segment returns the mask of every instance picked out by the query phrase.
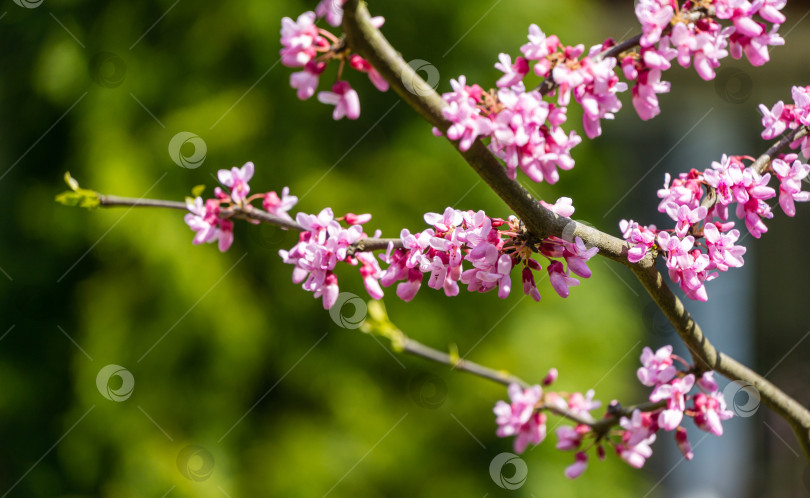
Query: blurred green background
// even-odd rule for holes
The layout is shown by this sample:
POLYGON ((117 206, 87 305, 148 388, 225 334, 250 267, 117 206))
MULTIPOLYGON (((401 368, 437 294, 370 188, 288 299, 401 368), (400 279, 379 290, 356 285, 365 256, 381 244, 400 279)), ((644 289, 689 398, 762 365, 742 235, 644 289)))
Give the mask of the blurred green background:
MULTIPOLYGON (((667 468, 652 461, 647 473, 631 469, 612 454, 572 483, 562 475, 574 455, 556 452, 552 418, 547 442, 524 455, 529 471, 525 485, 513 492, 499 488, 489 475, 489 461, 512 445, 495 437, 493 404, 507 396, 503 387, 413 358, 393 355, 368 335, 336 326, 319 301, 290 282, 291 266, 283 265, 276 253, 295 244, 296 236, 271 227, 237 224, 235 245, 223 255, 212 245, 196 247, 179 211, 115 209, 88 212, 55 204, 67 169, 87 188, 112 194, 181 200, 195 184, 215 185, 215 170, 255 162, 254 191, 289 189, 301 199, 294 211, 373 212, 372 228, 394 237, 402 227, 423 228, 422 213, 452 206, 506 218, 510 213, 442 139, 392 93, 379 94, 360 74, 349 77, 361 95, 362 115, 357 122, 332 122, 331 109, 312 100, 300 103, 287 83, 291 71, 278 63, 280 19, 314 8, 316 1, 70 1, 23 8, 8 0, 0 8, 3 76, 0 80, 0 208, 4 214, 0 262, 0 492, 12 496, 520 496, 663 495, 667 468), (203 165, 195 170, 178 167, 167 154, 171 138, 184 130, 200 136, 208 147, 203 165), (95 385, 98 372, 110 363, 127 369, 135 380, 132 396, 120 402, 105 399, 95 385)), ((455 343, 462 356, 538 383, 552 365, 560 370, 559 391, 595 389, 598 400, 632 403, 646 396, 634 378, 641 347, 674 341, 655 332, 647 295, 623 267, 597 258, 593 276, 563 301, 543 281, 540 305, 523 298, 518 285, 508 300, 477 294, 450 299, 425 287, 410 305, 397 300, 391 287, 385 299, 392 321, 414 338, 442 350, 455 343)), ((661 166, 635 190, 636 180, 711 106, 717 119, 743 122, 739 154, 762 151, 756 103, 789 98, 789 85, 809 81, 806 65, 796 61, 808 41, 808 26, 799 24, 768 70, 733 61, 747 79, 703 84, 691 70, 672 70, 673 93, 662 98, 664 115, 649 124, 641 124, 628 102, 615 123, 604 123, 605 136, 574 149, 578 166, 555 185, 526 185, 542 199, 573 196, 578 218, 615 234, 621 217, 650 222, 663 172, 705 167, 724 150, 710 151, 700 164, 661 166), (632 194, 606 215, 628 188, 632 194)), ((424 59, 438 68, 442 92, 459 73, 488 87, 495 83, 497 52, 516 54, 532 21, 570 44, 630 36, 637 25, 629 3, 470 0, 463 4, 416 0, 408 2, 372 2, 371 11, 388 19, 383 31, 408 59, 424 59)), ((756 361, 768 366, 791 346, 806 318, 776 310, 785 344, 769 340, 756 361)), ((775 225, 766 237, 778 252, 796 238, 797 225, 775 225)), ((763 296, 785 288, 783 264, 765 271, 763 296)), ((803 348, 775 375, 801 384, 803 348)), ((354 270, 340 272, 341 289, 366 297, 359 276, 354 270)), ((760 425, 754 428, 773 459, 787 453, 760 425)), ((799 490, 804 463, 790 455, 788 480, 799 490)), ((779 438, 791 439, 780 420, 769 420, 779 438)), ((572 105, 567 129, 582 130, 572 105)), ((787 14, 799 21, 806 5, 787 14)), ((801 246, 790 256, 801 262, 801 246)), ((757 323, 774 323, 760 313, 757 323)))

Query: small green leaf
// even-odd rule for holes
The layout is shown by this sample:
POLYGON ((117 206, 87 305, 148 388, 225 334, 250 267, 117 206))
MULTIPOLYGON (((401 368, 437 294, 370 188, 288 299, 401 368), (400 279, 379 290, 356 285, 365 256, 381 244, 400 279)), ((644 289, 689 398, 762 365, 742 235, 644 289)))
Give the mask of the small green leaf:
POLYGON ((206 187, 205 185, 201 184, 202 185, 197 185, 192 188, 191 193, 192 191, 192 196, 196 198, 197 197, 201 196, 204 191, 206 187))
POLYGON ((80 207, 90 209, 97 207, 100 203, 99 196, 96 192, 86 189, 79 188, 78 187, 73 191, 66 191, 60 194, 55 197, 56 202, 60 203, 67 206, 76 207, 80 207))
POLYGON ((79 184, 77 180, 76 180, 71 176, 69 172, 65 172, 64 179, 66 183, 70 188, 73 191, 77 191, 79 188, 79 184))

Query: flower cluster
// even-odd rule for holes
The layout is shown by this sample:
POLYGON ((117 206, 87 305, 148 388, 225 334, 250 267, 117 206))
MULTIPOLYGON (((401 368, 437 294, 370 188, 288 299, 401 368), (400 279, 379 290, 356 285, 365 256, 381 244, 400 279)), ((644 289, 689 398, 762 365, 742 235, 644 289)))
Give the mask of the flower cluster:
MULTIPOLYGON (((320 79, 330 61, 335 60, 339 61, 338 76, 330 91, 322 91, 318 93, 318 101, 334 106, 333 119, 338 120, 343 118, 356 119, 360 116, 360 103, 358 95, 347 80, 340 79, 347 62, 349 67, 366 74, 375 87, 381 91, 387 91, 388 83, 366 60, 356 54, 352 54, 342 41, 329 31, 315 26, 318 20, 323 18, 332 26, 339 26, 342 20, 344 0, 321 0, 315 11, 304 12, 295 21, 287 17, 283 18, 281 24, 281 61, 285 66, 303 69, 290 75, 290 86, 297 90, 298 99, 305 100, 315 95, 320 79)), ((378 17, 372 20, 376 27, 381 27, 385 19, 378 17)))
MULTIPOLYGON (((278 251, 284 263, 295 265, 292 280, 322 299, 326 310, 334 305, 339 294, 338 279, 334 271, 340 261, 360 268, 365 288, 373 299, 381 299, 384 294, 382 288, 404 280, 397 287, 396 294, 405 301, 413 299, 428 273, 428 287, 443 290, 448 297, 459 294, 459 283, 466 285, 469 291, 487 292, 498 288, 498 297, 505 299, 511 293, 513 268, 520 267, 524 293, 537 301, 541 299, 533 273, 544 268, 534 255, 538 254, 547 260, 546 271, 553 289, 562 297, 569 297, 569 288, 581 282, 570 274, 585 278, 592 276, 587 263, 599 250, 595 247, 588 248, 578 236, 571 242, 554 236, 539 240, 534 239, 515 216, 505 220, 488 217, 483 211, 463 211, 447 208, 443 214, 428 213, 423 217, 432 228, 413 234, 406 228, 401 231, 398 245, 391 241, 385 254, 379 255, 379 260, 389 265, 384 271, 372 251, 356 252, 355 244, 368 237, 361 226, 371 220, 371 214, 358 215, 351 213, 337 219, 330 207, 317 214, 298 213, 294 219, 300 231, 298 243, 290 249, 278 251)), ((226 189, 215 188, 215 198, 206 200, 201 197, 187 199, 186 223, 196 232, 194 243, 219 241, 220 251, 226 251, 233 242, 233 214, 238 214, 253 222, 259 222, 249 214, 257 209, 250 203, 260 198, 265 212, 286 221, 293 222, 288 212, 298 201, 285 186, 280 197, 275 191, 250 195, 249 183, 254 173, 254 165, 250 162, 241 167, 218 171, 218 178, 226 189)), ((563 217, 569 217, 575 212, 570 198, 559 198, 554 205, 543 202, 544 206, 563 217)), ((378 229, 371 238, 376 239, 382 234, 378 229)))
MULTIPOLYGON (((510 402, 498 401, 494 409, 497 427, 496 434, 500 437, 514 437, 514 451, 521 454, 529 444, 540 444, 546 437, 547 411, 575 421, 576 426, 561 426, 556 431, 558 451, 576 451, 574 463, 565 470, 566 477, 573 479, 581 475, 588 466, 588 451, 594 447, 599 460, 604 460, 606 456, 605 446, 612 446, 621 459, 636 468, 641 468, 652 454, 651 446, 655 441, 659 430, 673 431, 677 445, 687 460, 693 456, 685 428, 681 426, 684 416, 691 417, 699 429, 719 436, 723 434, 722 421, 732 418, 733 412, 728 409, 711 371, 703 373, 697 383, 691 368, 679 357, 672 354, 672 346, 664 346, 654 353, 646 346, 641 355, 642 367, 638 369, 638 377, 643 385, 655 388, 649 398, 654 404, 646 412, 636 408, 626 416, 618 414, 626 413, 615 400, 609 405, 605 417, 613 417, 615 427, 596 429, 597 423, 590 412, 600 407, 602 403, 593 400, 594 392, 565 394, 545 390, 538 384, 525 389, 514 383, 507 388, 510 402), (675 362, 683 363, 686 371, 679 371, 675 362), (696 385, 700 392, 690 394, 696 385)), ((550 385, 557 377, 556 369, 543 381, 544 386, 550 385)))
MULTIPOLYGON (((763 129, 762 138, 766 140, 774 139, 788 129, 794 130, 801 126, 810 126, 810 86, 804 87, 794 86, 791 91, 794 104, 785 104, 780 100, 769 110, 764 104, 760 104, 759 108, 763 116, 762 121, 763 129)), ((791 143, 790 148, 795 149, 800 148, 805 158, 810 158, 810 136, 806 136, 791 143)))
POLYGON ((658 430, 675 431, 676 441, 686 459, 692 459, 692 454, 685 430, 681 425, 684 415, 692 417, 697 427, 702 430, 719 436, 723 434, 722 421, 730 419, 735 414, 727 408, 723 393, 719 390, 712 371, 704 372, 697 381, 689 366, 683 359, 672 353, 672 346, 665 346, 654 352, 646 346, 641 355, 642 366, 638 370, 637 375, 643 385, 654 388, 649 398, 653 403, 665 403, 664 407, 654 411, 642 413, 638 410, 634 411, 631 418, 623 417, 620 423, 626 432, 623 436, 623 445, 617 449, 622 457, 632 465, 634 461, 639 461, 639 451, 635 450, 633 443, 641 441, 644 446, 642 453, 646 453, 649 446, 655 439, 655 435, 658 430), (685 371, 679 371, 675 365, 676 361, 685 366, 685 371), (693 395, 689 394, 696 385, 700 391, 693 395), (631 457, 625 457, 624 452, 630 452, 631 457), (688 401, 692 402, 691 406, 686 405, 688 401))
POLYGON ((738 59, 744 53, 754 66, 768 62, 768 47, 785 43, 776 32, 785 19, 780 10, 784 5, 784 0, 761 0, 753 3, 743 0, 706 0, 701 2, 687 1, 681 6, 674 0, 641 0, 636 3, 635 13, 642 27, 638 50, 627 50, 619 54, 620 60, 607 54, 616 44, 610 39, 585 51, 584 45, 564 46, 555 35, 546 36, 537 25, 530 25, 527 43, 520 48, 521 54, 513 61, 510 55, 501 53, 495 67, 504 74, 496 83, 498 89, 488 92, 476 84, 468 85, 464 76, 451 81, 452 91, 442 95, 447 103, 442 115, 452 124, 447 131, 448 139, 459 140, 461 150, 467 150, 476 138, 489 139, 488 148, 505 162, 509 177, 514 180, 518 167, 535 182, 555 183, 559 178, 558 169, 569 170, 575 165, 569 151, 582 140, 574 131, 567 133, 561 129, 572 94, 583 110, 583 128, 587 137, 592 139, 601 135, 601 119, 612 119, 622 106, 617 94, 627 90, 627 84, 619 81, 615 68, 620 67, 625 78, 632 83, 632 102, 639 116, 646 121, 660 113, 658 95, 669 92, 670 84, 662 79, 662 73, 671 67, 670 61, 676 58, 682 67, 693 65, 703 80, 713 79, 720 60, 729 55, 738 59), (545 78, 545 84, 527 91, 526 78, 531 75, 545 78), (710 16, 715 11, 717 19, 731 21, 726 27, 710 16), (553 103, 543 99, 557 95, 553 103))
POLYGON ((764 0, 751 3, 745 0, 715 0, 700 2, 687 1, 680 7, 675 0, 641 0, 636 3, 635 13, 642 26, 642 35, 639 42, 640 50, 626 55, 622 59, 621 64, 625 77, 635 83, 632 90, 634 107, 641 118, 647 121, 661 112, 657 95, 669 92, 670 84, 661 80, 662 72, 671 67, 670 61, 675 58, 681 66, 687 68, 693 64, 698 75, 706 81, 714 79, 716 70, 721 60, 729 55, 738 60, 744 53, 751 64, 758 67, 769 61, 768 46, 784 45, 784 39, 777 34, 778 28, 786 20, 779 10, 786 4, 784 0, 764 0), (724 27, 715 19, 708 17, 710 7, 714 7, 717 19, 731 21, 730 25, 724 27), (754 16, 759 16, 764 22, 758 22, 754 16), (773 23, 769 29, 765 22, 773 23))
MULTIPOLYGON (((598 252, 597 247, 588 248, 578 236, 574 241, 566 241, 556 237, 551 237, 538 241, 531 239, 517 218, 511 217, 507 220, 489 217, 483 212, 463 211, 447 208, 443 214, 427 213, 424 220, 433 227, 419 233, 412 234, 405 228, 401 233, 402 248, 393 249, 393 244, 382 258, 390 266, 382 273, 381 284, 386 287, 403 280, 397 287, 397 296, 409 302, 420 288, 425 274, 429 274, 428 286, 435 289, 443 289, 447 297, 459 294, 459 282, 474 292, 486 292, 497 289, 499 298, 505 298, 510 294, 512 285, 511 274, 514 267, 521 267, 523 291, 537 302, 541 297, 535 283, 534 271, 542 270, 542 266, 532 255, 539 254, 547 259, 546 270, 553 288, 562 297, 569 296, 569 287, 579 285, 579 280, 571 276, 572 272, 581 278, 589 278, 591 274, 586 262, 598 252), (472 265, 464 269, 464 261, 472 265)), ((574 211, 569 198, 561 198, 553 205, 545 205, 561 216, 570 216, 574 211)))
MULTIPOLYGON (((322 297, 324 309, 330 309, 335 303, 339 294, 338 279, 334 271, 338 262, 344 262, 354 266, 360 265, 360 270, 367 291, 375 299, 381 298, 383 294, 378 282, 381 270, 373 254, 369 252, 351 254, 349 250, 360 239, 367 237, 362 228, 362 224, 370 220, 370 215, 354 215, 350 213, 340 219, 335 219, 332 208, 325 208, 317 215, 298 213, 295 220, 305 229, 299 234, 299 242, 289 250, 280 250, 279 254, 285 263, 295 265, 292 277, 294 283, 301 283, 304 289, 314 293, 315 298, 322 297), (348 228, 341 227, 340 220, 349 224, 348 228)), ((374 237, 380 237, 377 232, 374 237)))
POLYGON ((657 248, 664 256, 670 277, 692 300, 707 301, 708 296, 704 283, 715 278, 718 274, 743 265, 744 246, 739 245, 740 233, 729 219, 729 210, 733 205, 736 216, 743 221, 749 233, 757 239, 768 230, 763 220, 773 218, 773 213, 767 201, 776 196, 775 190, 768 186, 772 171, 780 183, 779 203, 787 216, 795 216, 795 202, 810 201, 810 193, 802 190, 802 181, 810 172, 810 166, 801 162, 796 154, 787 154, 774 158, 767 173, 761 174, 754 168, 743 163, 746 157, 724 155, 720 162, 713 162, 711 167, 702 172, 693 169, 673 180, 666 173, 664 187, 657 192, 661 201, 658 207, 659 212, 666 213, 675 223, 674 229, 660 230, 654 225, 642 226, 633 221, 622 220, 619 225, 624 238, 634 246, 628 251, 628 260, 633 263, 643 259, 649 250, 657 248), (713 194, 714 198, 705 198, 704 188, 713 194))

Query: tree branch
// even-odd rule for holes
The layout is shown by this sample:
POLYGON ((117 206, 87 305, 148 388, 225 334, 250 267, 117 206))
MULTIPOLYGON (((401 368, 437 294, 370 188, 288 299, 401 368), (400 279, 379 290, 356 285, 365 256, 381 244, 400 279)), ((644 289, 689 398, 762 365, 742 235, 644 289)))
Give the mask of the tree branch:
MULTIPOLYGON (((748 382, 758 390, 762 401, 791 424, 807 457, 810 461, 810 412, 765 378, 730 357, 719 352, 704 335, 702 330, 664 281, 662 275, 655 269, 653 256, 649 254, 636 264, 627 262, 628 245, 624 241, 595 229, 557 215, 545 208, 524 188, 516 181, 510 180, 500 162, 478 139, 467 151, 460 151, 458 143, 450 141, 466 161, 493 190, 524 222, 529 230, 537 237, 561 236, 566 227, 573 223, 573 230, 566 230, 567 234, 580 237, 585 243, 598 247, 600 255, 621 263, 630 268, 671 323, 692 354, 698 370, 714 370, 731 379, 748 382)), ((396 93, 431 124, 445 133, 450 124, 440 112, 446 103, 408 64, 372 24, 365 3, 357 0, 347 0, 344 5, 343 27, 349 46, 372 64, 389 83, 396 93)))
MULTIPOLYGON (((99 207, 119 207, 123 206, 140 207, 153 207, 173 209, 188 211, 187 205, 183 202, 155 199, 133 198, 110 195, 98 194, 99 207)), ((229 209, 231 216, 238 219, 258 221, 264 223, 298 231, 304 231, 303 227, 295 221, 288 220, 251 206, 246 207, 234 206, 229 209)), ((353 244, 349 250, 350 254, 387 249, 388 245, 392 242, 395 248, 403 248, 401 239, 387 238, 363 238, 353 244)))

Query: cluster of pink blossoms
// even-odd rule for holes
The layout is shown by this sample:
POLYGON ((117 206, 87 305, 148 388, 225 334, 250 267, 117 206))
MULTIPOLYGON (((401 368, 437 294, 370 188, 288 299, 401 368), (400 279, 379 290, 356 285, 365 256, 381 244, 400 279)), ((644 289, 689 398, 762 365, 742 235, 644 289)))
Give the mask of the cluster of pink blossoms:
MULTIPOLYGON (((447 297, 459 294, 459 283, 466 285, 469 291, 482 293, 497 289, 499 298, 505 299, 512 291, 511 273, 514 268, 521 267, 523 291, 537 302, 541 297, 536 285, 533 271, 540 271, 543 266, 532 255, 539 254, 547 259, 546 270, 552 287, 562 298, 569 295, 569 287, 579 285, 579 280, 571 276, 572 272, 581 278, 589 278, 591 274, 586 262, 598 252, 597 247, 588 248, 578 236, 574 241, 566 241, 556 237, 549 237, 541 241, 529 240, 521 222, 515 217, 504 220, 487 216, 484 212, 463 211, 447 208, 443 214, 427 213, 424 220, 434 227, 412 235, 407 229, 403 229, 400 236, 402 248, 394 249, 393 244, 382 258, 389 266, 383 273, 380 282, 384 288, 399 282, 396 293, 403 300, 410 301, 420 288, 425 274, 429 274, 428 286, 435 289, 443 289, 447 297), (473 266, 465 270, 463 262, 467 262, 473 266)), ((570 216, 574 211, 570 198, 561 198, 553 205, 543 203, 560 216, 570 216)))
POLYGON ((464 76, 451 81, 452 91, 443 95, 448 105, 443 110, 444 117, 452 123, 447 132, 448 139, 458 140, 461 150, 467 150, 476 138, 489 138, 489 150, 505 161, 508 176, 514 180, 518 167, 534 181, 554 183, 560 178, 557 169, 569 170, 575 165, 569 151, 582 140, 574 131, 567 133, 561 129, 572 94, 583 110, 583 128, 589 139, 601 135, 601 119, 612 119, 622 106, 617 94, 628 89, 627 83, 620 82, 615 70, 619 65, 626 80, 633 82, 632 101, 639 116, 646 121, 660 113, 658 94, 669 92, 671 84, 661 80, 662 72, 671 67, 670 61, 676 57, 680 66, 689 67, 693 62, 698 74, 705 80, 713 79, 720 60, 730 54, 737 59, 744 53, 753 65, 757 66, 769 61, 768 47, 783 44, 784 40, 775 32, 785 19, 779 10, 784 6, 785 0, 758 0, 752 4, 744 0, 685 1, 681 6, 675 0, 639 0, 635 11, 642 28, 638 51, 626 51, 620 55, 621 63, 604 53, 616 44, 611 39, 592 47, 586 53, 583 45, 564 46, 555 35, 547 36, 534 24, 529 27, 528 43, 521 47, 521 54, 513 63, 510 55, 501 53, 495 67, 505 74, 497 81, 498 91, 485 92, 478 84, 468 85, 464 76), (524 79, 531 74, 545 78, 547 83, 527 92, 524 79), (724 27, 710 15, 714 13, 718 19, 731 21, 731 25, 724 27), (754 19, 758 15, 763 21, 773 23, 771 29, 754 19), (546 94, 557 97, 555 103, 544 101, 546 94))
MULTIPOLYGON (((758 106, 763 115, 762 122, 764 129, 761 136, 766 140, 774 139, 788 129, 794 130, 802 126, 810 126, 810 86, 804 87, 793 86, 791 91, 794 104, 785 104, 780 100, 769 110, 763 103, 758 106)), ((810 158, 810 134, 793 142, 789 145, 793 149, 799 148, 805 158, 810 158)))
POLYGON ((255 194, 249 197, 250 188, 248 183, 254 174, 254 165, 251 161, 240 168, 218 170, 218 180, 227 188, 228 192, 219 187, 214 189, 215 198, 204 200, 200 197, 186 199, 187 208, 189 212, 185 217, 185 222, 196 234, 193 240, 194 245, 218 241, 219 250, 225 252, 231 245, 233 241, 233 223, 229 218, 232 213, 231 208, 235 206, 249 209, 252 201, 261 198, 265 210, 269 213, 284 219, 291 219, 287 213, 297 202, 297 197, 289 195, 289 189, 284 187, 281 198, 273 191, 266 193, 255 194))
MULTIPOLYGON (((350 213, 337 219, 330 207, 317 214, 298 213, 295 219, 301 230, 298 243, 289 250, 278 251, 284 262, 295 266, 291 279, 318 298, 322 296, 324 308, 329 309, 335 304, 339 293, 338 280, 335 270, 339 261, 359 267, 366 289, 372 298, 379 299, 384 295, 382 288, 398 282, 396 294, 405 301, 413 299, 427 274, 429 287, 443 290, 448 297, 458 295, 460 282, 473 292, 486 292, 497 289, 499 298, 505 299, 511 292, 512 269, 520 266, 523 291, 537 302, 541 299, 533 272, 544 269, 534 254, 547 258, 546 271, 553 289, 562 297, 568 297, 571 287, 581 284, 572 274, 587 279, 592 275, 587 263, 599 250, 595 247, 588 248, 579 237, 570 242, 554 236, 535 241, 516 217, 506 220, 491 218, 482 211, 463 211, 447 208, 443 214, 428 213, 423 217, 432 228, 413 234, 407 229, 401 230, 399 244, 389 243, 386 253, 378 256, 388 266, 384 271, 372 251, 356 252, 354 247, 357 242, 368 237, 361 226, 371 220, 371 214, 357 215, 350 213)), ((219 241, 220 251, 228 250, 233 240, 233 223, 230 219, 236 207, 243 213, 255 209, 250 202, 260 198, 266 212, 292 222, 288 212, 297 202, 297 197, 289 195, 289 189, 285 187, 280 197, 275 191, 250 195, 249 182, 254 172, 254 165, 250 162, 241 167, 218 171, 218 178, 228 191, 217 186, 214 199, 187 199, 186 223, 196 232, 194 244, 219 241)), ((543 202, 546 207, 560 216, 569 217, 575 212, 570 198, 559 198, 554 205, 543 202)), ((371 238, 377 239, 382 234, 378 229, 371 238)))
POLYGON ((769 61, 768 46, 784 45, 784 39, 776 33, 785 19, 780 10, 785 6, 786 0, 758 0, 752 3, 745 0, 720 0, 686 1, 680 7, 675 0, 641 0, 636 3, 635 13, 642 27, 639 52, 628 55, 622 59, 621 65, 626 79, 636 82, 632 90, 634 107, 642 119, 650 119, 660 113, 657 95, 669 92, 670 84, 661 80, 662 72, 671 67, 670 61, 676 58, 679 64, 686 68, 693 64, 698 75, 705 80, 712 80, 721 60, 729 55, 738 60, 744 53, 752 65, 759 66, 769 61), (708 15, 713 6, 717 20, 729 20, 732 24, 725 27, 708 15), (758 15, 762 23, 754 17, 758 15), (772 23, 770 29, 766 23, 772 23))
MULTIPOLYGON (((288 67, 303 69, 290 75, 290 86, 297 90, 298 99, 305 100, 313 96, 318 86, 320 77, 331 60, 339 60, 338 78, 330 91, 322 91, 318 93, 318 100, 323 103, 334 106, 333 117, 336 121, 343 118, 356 119, 360 116, 360 103, 358 95, 348 81, 340 79, 346 62, 352 68, 367 75, 376 88, 384 92, 389 86, 385 79, 365 60, 357 54, 351 54, 342 42, 332 33, 316 26, 317 20, 323 18, 332 26, 340 26, 342 19, 342 6, 345 0, 322 0, 314 12, 309 11, 302 14, 294 21, 286 16, 281 23, 281 63, 288 67)), ((381 17, 376 17, 372 21, 378 29, 385 20, 381 17)))
MULTIPOLYGON (((723 432, 722 421, 732 418, 733 412, 728 409, 711 371, 705 372, 697 382, 684 360, 672 353, 672 346, 664 346, 654 353, 646 346, 641 355, 642 366, 638 371, 638 378, 644 386, 655 387, 649 399, 655 403, 665 403, 664 407, 646 412, 636 409, 630 417, 622 416, 619 420, 619 428, 613 429, 606 434, 596 434, 591 426, 596 422, 590 412, 600 407, 602 403, 593 400, 594 392, 565 394, 546 391, 539 384, 524 389, 513 383, 508 388, 510 402, 498 401, 494 408, 498 437, 514 437, 514 451, 521 454, 530 443, 536 445, 546 438, 546 410, 581 422, 575 426, 563 426, 557 429, 557 450, 576 451, 575 460, 565 471, 565 475, 573 480, 586 470, 588 461, 587 451, 594 447, 600 461, 606 458, 605 444, 613 446, 619 457, 635 468, 641 468, 652 453, 652 446, 659 430, 674 431, 676 443, 686 459, 694 457, 685 430, 681 425, 684 416, 693 417, 696 427, 721 437, 723 432), (687 371, 678 371, 674 361, 682 363, 687 371), (698 393, 690 394, 695 384, 700 389, 698 393)), ((553 368, 543 382, 544 387, 550 385, 558 375, 553 368)), ((605 417, 611 417, 620 407, 614 400, 608 408, 605 417)))
POLYGON ((767 201, 776 196, 776 191, 769 185, 772 172, 779 182, 779 203, 785 214, 792 217, 796 214, 795 202, 810 201, 810 192, 802 191, 802 182, 810 173, 810 165, 802 163, 796 154, 782 154, 771 162, 767 173, 762 174, 742 162, 753 158, 724 155, 720 162, 713 162, 711 167, 702 172, 693 169, 673 180, 666 173, 664 187, 657 192, 661 200, 657 211, 667 214, 675 223, 675 228, 660 231, 655 225, 643 226, 631 220, 621 220, 620 226, 624 239, 633 244, 628 253, 629 262, 638 262, 652 249, 656 249, 664 255, 670 277, 692 300, 707 301, 708 296, 704 283, 717 277, 719 272, 742 266, 745 247, 738 245, 740 233, 729 219, 729 208, 734 204, 736 216, 743 221, 749 233, 757 239, 768 230, 763 220, 773 218, 773 213, 767 201), (714 200, 708 203, 704 198, 704 189, 714 191, 714 200))

